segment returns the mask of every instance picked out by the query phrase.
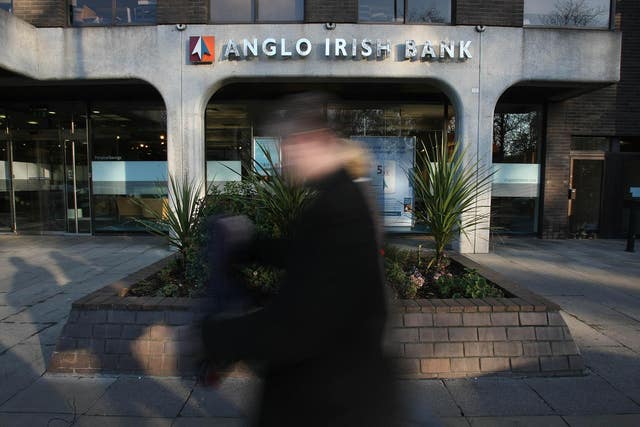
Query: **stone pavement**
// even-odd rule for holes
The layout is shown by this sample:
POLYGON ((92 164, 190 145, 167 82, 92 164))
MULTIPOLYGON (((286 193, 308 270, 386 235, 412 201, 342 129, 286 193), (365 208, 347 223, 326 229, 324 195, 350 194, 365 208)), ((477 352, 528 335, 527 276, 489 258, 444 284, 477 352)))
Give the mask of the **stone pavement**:
MULTIPOLYGON (((0 376, 0 426, 200 426, 243 426, 249 418, 260 389, 259 380, 247 378, 228 378, 217 388, 203 388, 190 379, 125 376, 105 376, 79 377, 41 374, 71 300, 167 253, 157 242, 140 238, 83 238, 58 241, 53 238, 0 237, 0 311, 0 376), (32 239, 30 245, 12 239, 32 239)), ((563 314, 587 362, 589 373, 583 377, 555 378, 509 378, 489 377, 470 379, 401 381, 407 426, 432 426, 434 413, 447 426, 640 426, 640 362, 638 337, 640 314, 640 255, 624 253, 621 241, 543 241, 535 239, 505 239, 491 254, 473 256, 474 260, 497 270, 555 301, 565 309, 563 314)))
POLYGON ((65 323, 73 301, 170 254, 164 241, 156 237, 137 236, 133 237, 45 236, 28 236, 0 235, 0 404, 6 401, 37 380, 43 375, 59 334, 65 323))

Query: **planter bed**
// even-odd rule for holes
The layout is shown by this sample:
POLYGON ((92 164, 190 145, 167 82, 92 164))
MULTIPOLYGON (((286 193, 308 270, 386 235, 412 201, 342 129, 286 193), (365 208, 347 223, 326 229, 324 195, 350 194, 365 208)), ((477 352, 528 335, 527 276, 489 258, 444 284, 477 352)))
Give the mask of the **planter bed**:
MULTIPOLYGON (((510 298, 402 300, 395 301, 389 320, 391 335, 389 343, 397 362, 399 376, 411 378, 433 378, 475 376, 492 374, 543 375, 578 375, 584 372, 583 360, 556 305, 520 286, 462 256, 454 254, 450 257, 465 267, 473 269, 505 291, 510 298)), ((193 376, 199 368, 197 356, 200 338, 192 327, 205 315, 203 299, 151 297, 120 297, 122 290, 157 272, 171 261, 170 257, 75 301, 50 362, 49 372, 83 373, 132 373, 163 376, 193 376)), ((246 373, 241 367, 236 373, 242 375, 246 373)))

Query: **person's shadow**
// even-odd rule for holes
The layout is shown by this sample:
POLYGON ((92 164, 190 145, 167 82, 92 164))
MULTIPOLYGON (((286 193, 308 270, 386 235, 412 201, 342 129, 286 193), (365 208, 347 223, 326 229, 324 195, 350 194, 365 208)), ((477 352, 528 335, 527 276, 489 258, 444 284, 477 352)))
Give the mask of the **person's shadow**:
MULTIPOLYGON (((8 261, 13 270, 9 277, 10 284, 0 303, 0 385, 0 411, 19 412, 31 412, 35 409, 30 394, 24 391, 33 387, 46 389, 47 399, 53 401, 67 398, 59 395, 56 389, 43 384, 34 384, 45 372, 56 343, 59 330, 55 327, 58 322, 64 323, 64 319, 55 322, 50 318, 55 301, 49 301, 61 292, 56 275, 44 267, 27 261, 20 256, 11 256, 8 261)), ((68 403, 70 415, 48 416, 43 421, 59 421, 67 424, 73 417, 73 402, 68 403)), ((57 425, 53 422, 49 425, 57 425)))

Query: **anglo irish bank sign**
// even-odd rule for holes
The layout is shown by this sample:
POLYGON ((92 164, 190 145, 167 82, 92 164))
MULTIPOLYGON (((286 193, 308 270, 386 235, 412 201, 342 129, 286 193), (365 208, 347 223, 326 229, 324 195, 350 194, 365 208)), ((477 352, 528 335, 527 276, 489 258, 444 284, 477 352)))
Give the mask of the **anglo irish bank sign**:
MULTIPOLYGON (((472 41, 464 40, 430 41, 405 40, 400 43, 393 43, 389 40, 363 38, 363 39, 328 38, 316 42, 306 38, 290 39, 269 37, 262 39, 255 38, 233 39, 224 40, 220 60, 241 60, 259 57, 271 57, 283 59, 302 59, 309 56, 316 50, 321 50, 321 56, 328 58, 365 59, 374 58, 380 60, 396 56, 397 60, 448 61, 465 61, 473 58, 472 49, 472 41)), ((190 60, 193 64, 210 63, 215 60, 213 53, 213 36, 196 36, 190 38, 189 46, 190 60), (208 49, 205 41, 210 41, 211 45, 208 49)))

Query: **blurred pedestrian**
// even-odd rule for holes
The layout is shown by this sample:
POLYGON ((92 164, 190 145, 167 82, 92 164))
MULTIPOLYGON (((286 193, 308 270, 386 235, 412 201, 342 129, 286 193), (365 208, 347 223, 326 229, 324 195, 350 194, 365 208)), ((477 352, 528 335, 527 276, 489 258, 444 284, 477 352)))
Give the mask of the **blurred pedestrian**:
POLYGON ((379 242, 370 204, 348 169, 353 172, 353 155, 344 155, 344 144, 328 126, 325 114, 326 98, 317 94, 301 94, 288 99, 279 121, 283 129, 282 152, 284 172, 296 182, 316 189, 315 197, 292 226, 288 240, 255 240, 249 251, 254 259, 284 267, 286 275, 280 291, 265 308, 241 317, 222 320, 210 317, 203 324, 203 339, 207 355, 213 360, 236 361, 259 361, 264 363, 264 388, 257 423, 263 426, 397 426, 397 400, 390 362, 382 350, 387 307, 379 242))

